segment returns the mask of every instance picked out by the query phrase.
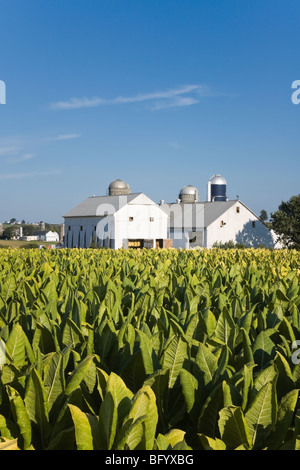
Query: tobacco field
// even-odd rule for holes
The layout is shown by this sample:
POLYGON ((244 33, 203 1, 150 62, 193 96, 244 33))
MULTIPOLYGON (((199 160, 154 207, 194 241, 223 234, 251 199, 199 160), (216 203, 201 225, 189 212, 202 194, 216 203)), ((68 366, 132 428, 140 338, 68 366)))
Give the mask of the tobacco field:
POLYGON ((1 249, 0 258, 0 449, 41 450, 277 450, 300 449, 300 309, 300 252, 289 250, 168 250, 43 250, 1 249))

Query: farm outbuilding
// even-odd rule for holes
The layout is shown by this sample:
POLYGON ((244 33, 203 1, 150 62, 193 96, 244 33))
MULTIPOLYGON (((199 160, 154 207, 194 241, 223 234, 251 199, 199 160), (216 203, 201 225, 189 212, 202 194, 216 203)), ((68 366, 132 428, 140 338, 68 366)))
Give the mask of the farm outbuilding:
POLYGON ((58 242, 59 240, 59 235, 57 232, 42 230, 38 231, 34 231, 32 235, 36 237, 36 240, 44 241, 49 242, 58 242))

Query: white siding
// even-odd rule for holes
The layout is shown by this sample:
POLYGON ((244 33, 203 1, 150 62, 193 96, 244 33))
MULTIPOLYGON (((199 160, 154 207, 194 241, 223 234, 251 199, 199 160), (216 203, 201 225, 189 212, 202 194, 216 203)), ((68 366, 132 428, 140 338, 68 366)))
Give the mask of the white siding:
POLYGON ((90 246, 93 235, 97 235, 98 242, 98 246, 104 246, 119 249, 128 245, 128 240, 134 239, 140 239, 153 240, 153 247, 156 239, 167 239, 167 222, 168 218, 167 214, 163 211, 154 203, 150 204, 149 198, 140 198, 140 204, 128 204, 111 216, 103 217, 65 217, 65 246, 69 248, 76 247, 82 248, 90 246), (129 218, 133 219, 131 222, 129 218))
POLYGON ((116 236, 115 245, 115 249, 122 248, 124 242, 125 247, 127 241, 133 239, 144 239, 148 240, 165 239, 167 238, 167 224, 168 218, 167 214, 154 204, 141 205, 139 204, 128 204, 117 212, 114 217, 115 219, 115 232, 116 236))
POLYGON ((244 244, 247 246, 251 246, 256 247, 260 245, 270 246, 274 246, 273 238, 268 228, 246 207, 238 201, 211 224, 207 228, 207 248, 211 248, 215 242, 219 242, 224 243, 232 240, 235 242, 244 244), (255 226, 251 225, 254 221, 255 226), (239 207, 239 213, 237 210, 239 207))
POLYGON ((65 218, 65 246, 68 248, 77 247, 84 248, 84 240, 87 242, 85 247, 89 247, 92 241, 92 237, 95 233, 95 227, 102 218, 100 217, 74 217, 70 218, 65 218), (82 225, 82 231, 80 229, 82 225), (73 239, 73 244, 71 243, 73 239))

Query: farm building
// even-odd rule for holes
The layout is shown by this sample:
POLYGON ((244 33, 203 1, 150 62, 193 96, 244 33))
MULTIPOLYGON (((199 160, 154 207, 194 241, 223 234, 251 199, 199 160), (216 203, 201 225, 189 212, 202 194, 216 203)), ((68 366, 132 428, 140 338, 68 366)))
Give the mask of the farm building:
POLYGON ((123 180, 114 180, 109 187, 109 194, 104 196, 94 196, 88 198, 65 215, 65 246, 69 248, 77 247, 82 248, 88 248, 92 243, 100 247, 107 247, 115 249, 133 247, 140 248, 147 247, 152 248, 158 246, 162 247, 166 244, 168 216, 157 204, 142 193, 131 193, 129 186, 123 180))
POLYGON ((36 237, 36 240, 48 242, 58 242, 59 240, 59 234, 56 232, 41 230, 39 231, 34 231, 32 235, 36 237))
POLYGON ((239 200, 228 200, 226 194, 227 182, 221 175, 214 175, 207 184, 207 194, 205 202, 200 202, 198 189, 194 186, 184 186, 180 191, 175 203, 166 203, 162 200, 158 205, 143 193, 132 193, 128 184, 121 180, 116 180, 111 183, 108 190, 108 195, 89 197, 65 215, 65 246, 69 248, 77 247, 86 248, 92 244, 116 249, 132 247, 141 248, 146 247, 150 248, 155 247, 191 248, 198 247, 210 248, 216 243, 223 243, 231 241, 249 246, 256 247, 261 245, 271 247, 275 247, 275 236, 268 228, 248 207, 239 200))

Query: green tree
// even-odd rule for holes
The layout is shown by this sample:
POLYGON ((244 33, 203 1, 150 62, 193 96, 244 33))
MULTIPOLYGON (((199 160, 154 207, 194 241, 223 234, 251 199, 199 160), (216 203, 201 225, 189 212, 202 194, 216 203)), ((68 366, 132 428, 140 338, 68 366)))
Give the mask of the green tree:
POLYGON ((3 231, 3 235, 1 236, 5 239, 13 239, 11 238, 19 233, 19 227, 14 225, 8 225, 3 231))
POLYGON ((45 229, 46 231, 50 231, 57 232, 59 235, 60 231, 60 226, 61 228, 60 224, 55 224, 45 223, 45 229))
POLYGON ((268 215, 266 210, 262 209, 260 213, 260 216, 259 217, 262 222, 266 222, 268 219, 268 215))
POLYGON ((289 201, 286 202, 282 201, 278 208, 276 212, 271 214, 271 218, 272 228, 278 237, 278 241, 281 241, 288 248, 300 250, 300 193, 299 195, 291 197, 289 201))
POLYGON ((37 230, 37 227, 33 225, 29 224, 24 224, 23 226, 22 224, 23 230, 23 234, 24 236, 28 236, 33 235, 33 232, 37 230))

